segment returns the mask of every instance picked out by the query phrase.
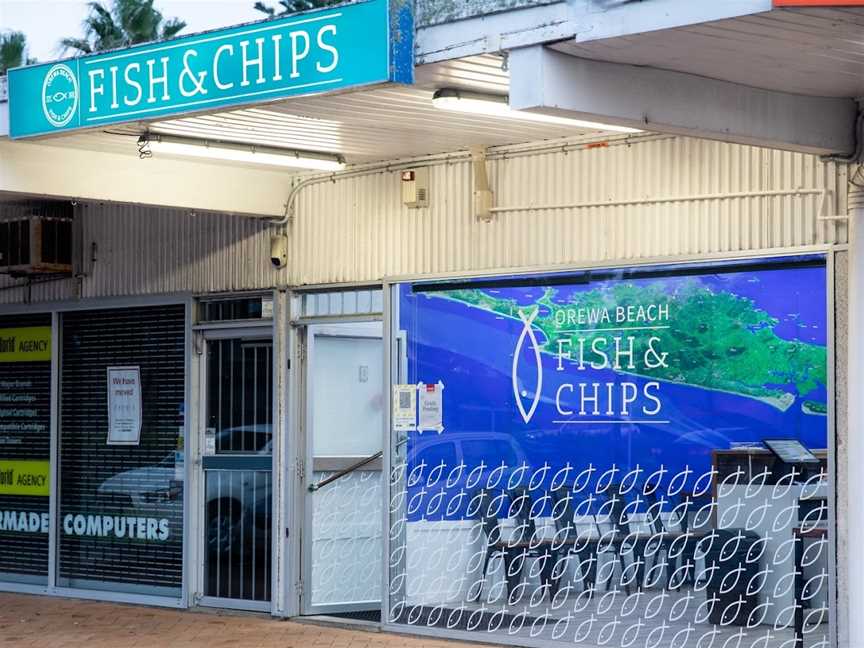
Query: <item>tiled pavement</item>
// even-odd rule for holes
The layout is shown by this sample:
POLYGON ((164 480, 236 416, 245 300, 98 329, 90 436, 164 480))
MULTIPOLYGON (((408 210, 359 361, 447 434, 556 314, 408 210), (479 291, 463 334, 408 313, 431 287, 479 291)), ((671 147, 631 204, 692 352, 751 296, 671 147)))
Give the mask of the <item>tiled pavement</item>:
POLYGON ((48 648, 71 647, 104 648, 182 648, 187 647, 230 648, 467 648, 467 644, 396 635, 369 630, 351 630, 307 623, 286 622, 259 615, 186 611, 36 596, 0 593, 0 648, 11 646, 48 648))

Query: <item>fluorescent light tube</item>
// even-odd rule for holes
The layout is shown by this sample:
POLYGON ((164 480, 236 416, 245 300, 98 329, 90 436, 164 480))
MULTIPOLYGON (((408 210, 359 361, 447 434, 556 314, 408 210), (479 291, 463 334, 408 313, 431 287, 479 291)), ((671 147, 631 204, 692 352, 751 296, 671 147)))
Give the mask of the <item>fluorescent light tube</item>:
POLYGON ((643 131, 632 128, 587 121, 512 109, 509 105, 509 100, 507 96, 478 93, 453 89, 440 89, 433 95, 433 104, 438 108, 445 110, 509 119, 557 124, 576 127, 581 129, 604 130, 625 133, 638 133, 643 131))
POLYGON ((336 171, 344 169, 345 165, 344 161, 340 156, 308 151, 302 151, 263 146, 153 134, 139 137, 139 148, 146 147, 155 154, 168 154, 273 166, 326 171, 336 171))

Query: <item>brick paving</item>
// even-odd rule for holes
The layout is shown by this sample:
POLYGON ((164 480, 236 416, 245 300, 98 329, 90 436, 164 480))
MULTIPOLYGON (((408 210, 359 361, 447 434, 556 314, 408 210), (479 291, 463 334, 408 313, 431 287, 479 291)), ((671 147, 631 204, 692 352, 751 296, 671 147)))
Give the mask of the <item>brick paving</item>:
POLYGON ((365 630, 345 629, 304 622, 281 621, 267 616, 238 613, 189 611, 97 602, 51 597, 0 593, 0 647, 12 646, 50 648, 82 647, 93 648, 185 648, 189 647, 236 648, 467 648, 469 644, 384 633, 373 629, 365 630))

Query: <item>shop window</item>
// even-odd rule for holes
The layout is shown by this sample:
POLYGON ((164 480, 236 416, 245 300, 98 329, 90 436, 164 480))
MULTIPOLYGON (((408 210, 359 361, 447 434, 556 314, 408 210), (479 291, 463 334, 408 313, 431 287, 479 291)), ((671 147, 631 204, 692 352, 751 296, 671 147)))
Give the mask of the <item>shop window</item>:
POLYGON ((200 301, 198 310, 200 322, 212 323, 217 322, 267 319, 272 318, 273 308, 272 295, 251 297, 227 298, 200 301))
POLYGON ((272 450, 272 343, 268 340, 254 339, 236 339, 213 341, 208 345, 207 416, 207 431, 215 436, 215 453, 220 454, 249 454, 270 455, 272 450))
POLYGON ((58 585, 68 587, 176 597, 181 595, 183 556, 185 340, 184 308, 181 304, 155 307, 65 313, 62 317, 62 335, 58 540, 58 585))
POLYGON ((427 444, 418 444, 412 464, 416 466, 424 466, 428 471, 438 466, 443 466, 447 467, 456 466, 458 461, 455 444, 451 442, 441 442, 433 441, 427 444))
POLYGON ((381 337, 366 337, 341 334, 339 329, 335 327, 336 335, 315 334, 314 338, 309 386, 311 394, 313 432, 312 439, 314 457, 365 457, 380 451, 382 446, 382 344, 381 337), (338 406, 333 398, 338 394, 338 406))
POLYGON ((499 459, 504 465, 513 466, 518 465, 517 448, 509 438, 500 439, 466 439, 461 445, 466 467, 478 466, 492 458, 499 459))
POLYGON ((519 643, 631 646, 823 646, 829 643, 829 544, 835 528, 831 522, 829 432, 827 276, 823 257, 801 257, 693 266, 684 265, 399 286, 394 289, 394 329, 405 350, 400 390, 417 390, 417 413, 402 415, 391 442, 389 580, 389 622, 406 626, 474 632, 488 642, 504 636, 519 643))
POLYGON ((380 288, 354 290, 314 292, 298 294, 294 307, 302 318, 339 317, 358 315, 380 315, 383 310, 383 293, 380 288))
POLYGON ((0 317, 0 581, 42 584, 47 583, 50 473, 49 465, 50 449, 51 315, 0 317))

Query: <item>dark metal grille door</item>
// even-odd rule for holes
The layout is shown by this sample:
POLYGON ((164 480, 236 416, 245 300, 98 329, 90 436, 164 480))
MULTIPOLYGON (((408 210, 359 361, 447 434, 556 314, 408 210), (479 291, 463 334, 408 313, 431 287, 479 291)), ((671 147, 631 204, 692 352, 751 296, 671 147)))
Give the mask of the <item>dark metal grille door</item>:
MULTIPOLYGON (((50 361, 0 363, 0 458, 4 465, 12 465, 20 461, 48 463, 50 455, 50 361)), ((49 509, 49 497, 14 494, 0 494, 0 580, 44 583, 47 579, 48 559, 48 535, 46 522, 49 509)), ((32 327, 51 327, 51 316, 24 316, 0 318, 0 329, 14 329, 32 327)))
POLYGON ((214 454, 204 457, 205 481, 205 595, 209 597, 247 601, 268 602, 271 596, 272 542, 272 413, 273 409, 272 360, 272 342, 260 339, 231 339, 209 341, 207 352, 207 436, 212 438, 214 454))
POLYGON ((271 594, 271 566, 272 476, 270 471, 240 470, 206 470, 207 511, 206 516, 207 552, 206 594, 213 597, 255 601, 269 601, 271 594))
POLYGON ((181 304, 154 307, 80 312, 63 314, 60 435, 59 584, 65 586, 172 596, 181 594, 183 566, 183 472, 177 450, 182 447, 185 388, 185 308, 181 304), (141 371, 142 429, 138 445, 108 445, 107 368, 113 366, 137 366, 141 371))

